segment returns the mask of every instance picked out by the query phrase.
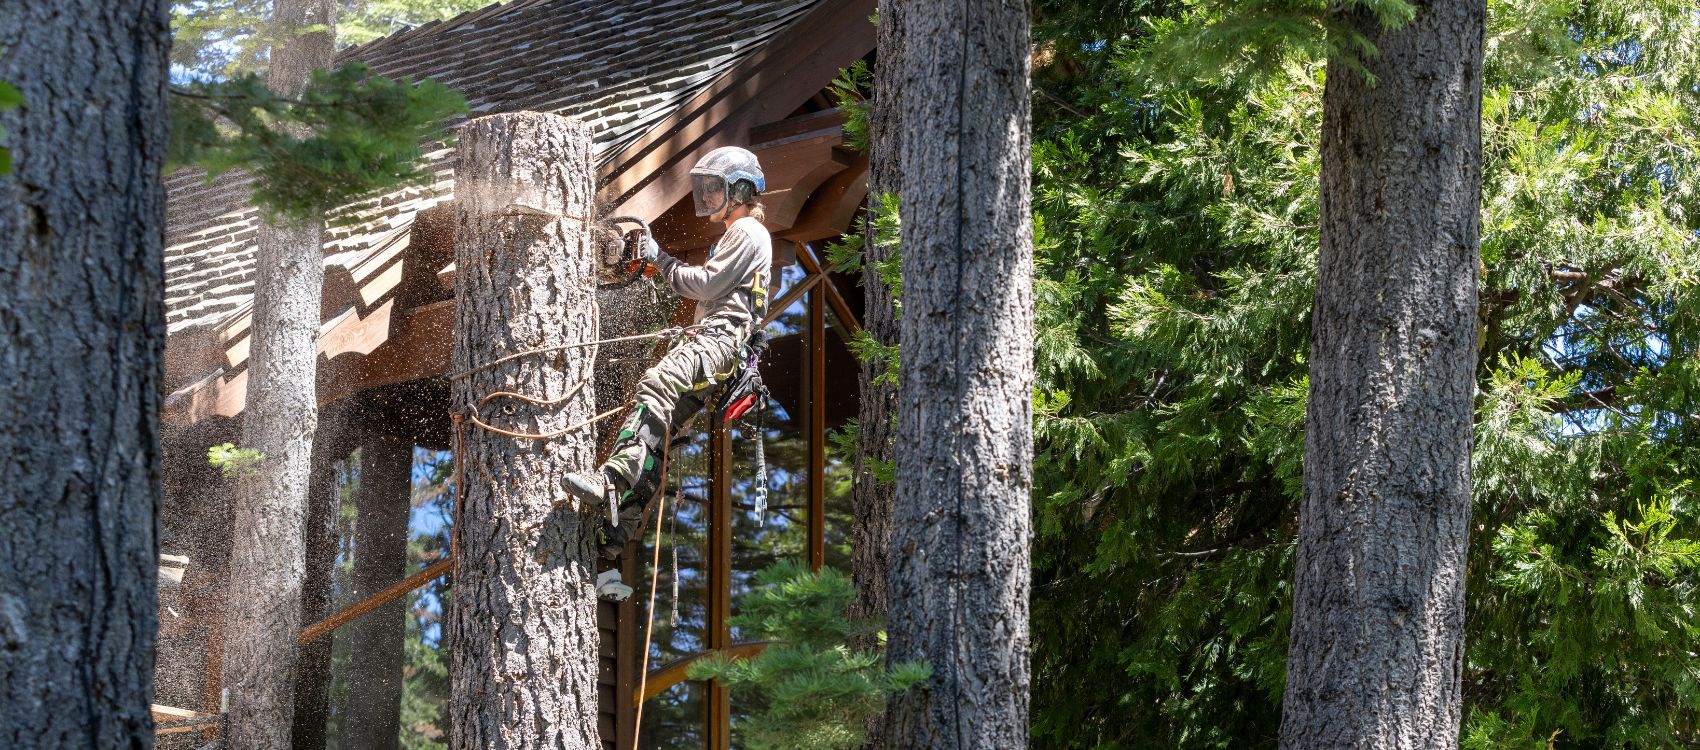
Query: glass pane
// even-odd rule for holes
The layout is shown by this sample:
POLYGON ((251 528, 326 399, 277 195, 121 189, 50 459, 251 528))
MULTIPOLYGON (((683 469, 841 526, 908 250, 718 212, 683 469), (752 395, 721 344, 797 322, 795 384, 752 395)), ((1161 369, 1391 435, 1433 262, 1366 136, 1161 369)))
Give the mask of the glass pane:
MULTIPOLYGON (((807 272, 800 263, 794 262, 787 265, 775 267, 775 283, 770 286, 769 304, 774 303, 795 285, 807 277, 807 272)), ((776 332, 769 328, 770 335, 776 332)))
MULTIPOLYGON (((408 595, 404 634, 404 658, 400 728, 402 748, 447 748, 448 655, 443 642, 444 602, 448 601, 451 579, 443 575, 408 595)), ((449 482, 453 467, 453 452, 416 448, 413 462, 407 572, 413 574, 447 558, 454 499, 449 482)))
MULTIPOLYGON (((825 452, 824 481, 825 538, 824 565, 846 571, 850 570, 853 505, 851 492, 854 464, 853 452, 839 449, 834 440, 828 439, 825 452)), ((825 338, 825 429, 830 432, 844 429, 847 422, 856 418, 859 400, 859 380, 860 363, 848 347, 851 334, 828 305, 826 311, 825 322, 829 332, 825 338)))
POLYGON ((648 617, 648 589, 655 557, 654 526, 649 526, 640 545, 639 580, 629 583, 641 592, 634 598, 639 638, 645 623, 654 621, 650 659, 651 670, 679 658, 696 653, 706 648, 707 612, 706 600, 709 442, 707 433, 701 431, 707 420, 699 418, 689 442, 674 450, 667 467, 669 494, 665 518, 660 519, 662 540, 654 619, 648 617))
MULTIPOLYGON (((766 409, 750 413, 732 425, 732 465, 731 498, 733 502, 732 555, 733 616, 739 613, 741 594, 751 588, 755 574, 782 558, 802 558, 807 555, 808 469, 806 357, 807 349, 807 296, 781 314, 768 328, 772 343, 762 365, 763 379, 773 397, 766 409), (758 468, 765 468, 767 496, 765 509, 757 508, 758 468)), ((754 639, 733 626, 731 635, 733 643, 754 639)))
POLYGON ((659 694, 645 704, 638 745, 642 750, 700 750, 706 746, 703 717, 705 708, 706 683, 693 681, 684 681, 659 694))

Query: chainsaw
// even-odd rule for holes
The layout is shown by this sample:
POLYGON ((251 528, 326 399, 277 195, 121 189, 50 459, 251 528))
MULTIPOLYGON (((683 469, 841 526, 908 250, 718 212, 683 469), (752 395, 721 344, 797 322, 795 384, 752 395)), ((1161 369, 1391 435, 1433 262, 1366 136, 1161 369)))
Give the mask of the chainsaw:
POLYGON ((620 289, 628 286, 645 276, 654 275, 658 270, 641 256, 644 239, 650 236, 651 230, 647 222, 636 216, 615 216, 602 219, 597 222, 598 258, 603 279, 598 288, 607 289, 620 289), (636 229, 622 230, 622 225, 635 225, 636 229))

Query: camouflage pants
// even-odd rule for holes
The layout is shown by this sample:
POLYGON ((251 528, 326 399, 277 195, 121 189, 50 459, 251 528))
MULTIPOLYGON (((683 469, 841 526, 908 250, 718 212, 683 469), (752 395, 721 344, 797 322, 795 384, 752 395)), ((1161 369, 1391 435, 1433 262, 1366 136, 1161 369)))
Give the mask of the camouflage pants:
POLYGON ((616 557, 640 520, 645 506, 660 491, 662 453, 668 432, 676 432, 713 399, 720 385, 734 372, 742 352, 739 334, 722 329, 708 329, 685 339, 645 373, 637 388, 636 406, 620 430, 613 453, 603 466, 604 473, 624 481, 619 500, 619 525, 613 528, 603 521, 601 545, 604 557, 616 557))

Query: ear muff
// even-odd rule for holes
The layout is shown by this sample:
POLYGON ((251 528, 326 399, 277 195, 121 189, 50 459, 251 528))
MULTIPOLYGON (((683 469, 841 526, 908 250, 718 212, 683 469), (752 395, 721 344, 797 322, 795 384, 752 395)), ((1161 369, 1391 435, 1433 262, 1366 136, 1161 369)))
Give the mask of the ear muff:
POLYGON ((751 202, 756 196, 757 188, 751 181, 745 180, 739 180, 731 186, 729 193, 729 203, 733 205, 738 205, 751 202))

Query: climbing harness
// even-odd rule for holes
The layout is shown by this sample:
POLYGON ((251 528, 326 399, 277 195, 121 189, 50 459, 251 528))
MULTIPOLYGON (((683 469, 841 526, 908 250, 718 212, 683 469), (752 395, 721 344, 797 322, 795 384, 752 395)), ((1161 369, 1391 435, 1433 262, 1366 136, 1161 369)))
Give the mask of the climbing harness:
POLYGON ((758 524, 764 523, 768 497, 768 481, 765 457, 765 442, 764 417, 770 394, 761 377, 759 364, 769 344, 765 330, 757 330, 746 339, 739 356, 739 364, 725 384, 715 407, 715 415, 725 423, 734 422, 751 413, 755 412, 754 429, 750 434, 754 442, 755 483, 754 496, 758 524))

